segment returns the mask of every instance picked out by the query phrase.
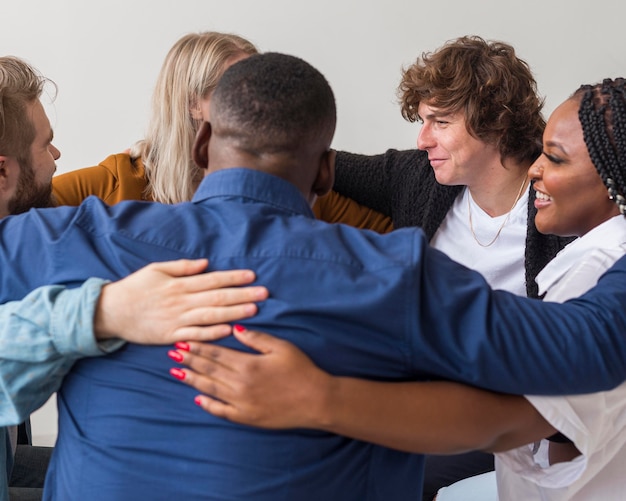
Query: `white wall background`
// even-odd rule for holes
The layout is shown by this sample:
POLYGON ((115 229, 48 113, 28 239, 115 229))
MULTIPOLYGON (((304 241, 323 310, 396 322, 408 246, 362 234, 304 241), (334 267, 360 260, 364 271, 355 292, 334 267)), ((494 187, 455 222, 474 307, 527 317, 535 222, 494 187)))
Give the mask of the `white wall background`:
MULTIPOLYGON (((240 34, 255 43, 260 50, 290 53, 305 58, 324 73, 335 90, 338 106, 338 127, 333 147, 363 153, 379 153, 390 147, 409 148, 414 147, 418 126, 404 122, 399 113, 395 92, 403 66, 411 63, 422 51, 435 49, 447 40, 470 33, 511 43, 531 66, 537 78, 540 93, 545 97, 547 114, 582 83, 593 83, 605 77, 626 76, 626 40, 624 36, 626 4, 620 0, 529 0, 521 1, 499 0, 382 0, 316 0, 304 3, 292 0, 111 0, 100 2, 86 0, 2 0, 0 7, 0 53, 25 58, 60 86, 56 101, 47 107, 55 133, 55 144, 63 153, 58 165, 60 172, 96 164, 110 154, 121 151, 143 136, 153 84, 167 50, 181 35, 193 31, 213 30, 240 34)), ((47 444, 56 435, 54 406, 48 405, 35 416, 36 441, 47 444)))

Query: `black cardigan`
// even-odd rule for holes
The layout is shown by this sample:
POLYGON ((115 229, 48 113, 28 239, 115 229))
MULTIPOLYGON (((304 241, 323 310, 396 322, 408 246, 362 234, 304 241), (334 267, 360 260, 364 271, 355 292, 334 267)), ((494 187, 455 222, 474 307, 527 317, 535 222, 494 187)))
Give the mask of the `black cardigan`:
MULTIPOLYGON (((415 149, 406 151, 390 150, 383 154, 372 156, 341 152, 337 152, 336 167, 335 191, 385 215, 391 217, 395 228, 410 226, 420 226, 431 240, 453 204, 455 199, 463 190, 463 186, 445 186, 437 183, 425 151, 415 149)), ((536 210, 534 206, 535 192, 530 190, 528 209, 528 228, 526 237, 525 266, 526 291, 529 297, 538 297, 538 289, 535 278, 544 266, 572 239, 542 234, 537 230, 534 221, 536 210)))

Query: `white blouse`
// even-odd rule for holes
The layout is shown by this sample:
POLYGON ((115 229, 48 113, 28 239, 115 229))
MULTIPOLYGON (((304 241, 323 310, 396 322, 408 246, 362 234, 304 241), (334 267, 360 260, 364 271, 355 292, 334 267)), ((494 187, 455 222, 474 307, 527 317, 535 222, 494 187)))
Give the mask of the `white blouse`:
MULTIPOLYGON (((626 476, 623 469, 626 464, 626 383, 611 391, 591 394, 560 397, 532 396, 526 397, 550 424, 573 441, 582 454, 571 461, 549 465, 547 461, 547 441, 543 440, 537 453, 533 455, 533 445, 528 445, 503 453, 496 454, 496 467, 499 501, 517 500, 576 501, 603 500, 601 501, 626 500, 626 476)), ((547 291, 544 300, 562 302, 582 294, 594 286, 601 275, 626 253, 626 217, 616 216, 568 245, 537 276, 540 292, 547 291)))

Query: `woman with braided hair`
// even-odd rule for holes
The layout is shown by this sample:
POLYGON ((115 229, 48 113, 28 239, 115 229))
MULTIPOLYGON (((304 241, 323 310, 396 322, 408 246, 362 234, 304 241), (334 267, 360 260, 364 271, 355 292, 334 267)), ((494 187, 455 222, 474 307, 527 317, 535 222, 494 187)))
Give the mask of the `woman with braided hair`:
MULTIPOLYGON (((393 384, 334 377, 320 370, 293 345, 265 334, 238 330, 234 333, 240 341, 261 354, 249 354, 192 342, 178 352, 187 367, 183 381, 205 394, 195 401, 207 411, 236 422, 271 428, 318 428, 410 452, 448 453, 475 448, 496 451, 497 494, 493 473, 467 479, 439 491, 437 501, 481 499, 569 501, 599 499, 606 501, 626 499, 626 477, 622 474, 626 456, 626 383, 608 392, 562 397, 499 395, 447 382, 393 384), (492 416, 514 405, 516 410, 494 422, 492 416), (447 412, 440 412, 442 401, 451 406, 447 412)), ((544 131, 542 155, 527 170, 533 185, 536 228, 541 232, 578 238, 562 250, 537 276, 538 289, 546 301, 562 302, 585 293, 614 262, 626 253, 626 80, 621 78, 590 86, 583 86, 553 112, 544 131)))
MULTIPOLYGON (((537 197, 535 223, 540 232, 580 237, 562 251, 536 276, 540 294, 545 294, 545 300, 562 302, 582 294, 595 285, 601 274, 626 252, 626 91, 626 79, 619 78, 594 85, 583 85, 553 112, 546 127, 543 154, 528 171, 537 197)), ((535 444, 526 446, 495 456, 499 499, 586 500, 593 499, 616 500, 626 499, 626 482, 623 476, 623 465, 626 460, 626 383, 611 392, 556 398, 529 396, 528 400, 560 434, 535 444)), ((441 490, 437 501, 461 499, 468 490, 481 492, 481 499, 495 499, 484 496, 485 492, 496 490, 491 473, 459 482, 441 490)))
POLYGON ((575 95, 585 93, 587 98, 582 101, 579 115, 590 156, 609 192, 609 196, 617 204, 623 216, 626 209, 626 200, 624 196, 626 184, 626 175, 624 163, 626 162, 626 104, 624 100, 625 81, 622 77, 614 80, 606 79, 601 86, 582 86, 575 95), (609 126, 606 120, 613 120, 609 126))

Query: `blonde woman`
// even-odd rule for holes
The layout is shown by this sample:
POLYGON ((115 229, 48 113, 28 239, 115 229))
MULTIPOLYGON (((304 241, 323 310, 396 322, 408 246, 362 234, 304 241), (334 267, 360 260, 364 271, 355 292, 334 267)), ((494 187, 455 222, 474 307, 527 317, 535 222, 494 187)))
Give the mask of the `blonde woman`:
POLYGON ((108 204, 114 204, 123 200, 145 200, 174 203, 190 200, 202 176, 191 158, 191 146, 203 118, 202 111, 223 72, 233 63, 258 51, 252 43, 236 35, 213 32, 187 34, 179 39, 168 53, 159 74, 152 99, 152 115, 145 139, 134 144, 128 152, 111 155, 97 166, 81 169, 57 176, 53 179, 54 195, 60 205, 77 205, 89 195, 96 195, 108 204))
MULTIPOLYGON (((98 165, 55 176, 53 180, 53 193, 59 205, 79 205, 88 195, 96 195, 108 204, 114 204, 124 200, 146 200, 171 204, 190 200, 202 178, 202 174, 192 160, 191 149, 197 131, 204 119, 208 119, 208 107, 211 94, 225 70, 236 62, 258 52, 254 44, 237 35, 217 32, 189 33, 179 39, 168 52, 158 77, 153 96, 151 117, 145 138, 132 146, 127 152, 111 155, 98 165)), ((330 222, 342 222, 354 226, 384 232, 392 229, 391 219, 334 192, 318 202, 314 210, 317 217, 330 222)))

